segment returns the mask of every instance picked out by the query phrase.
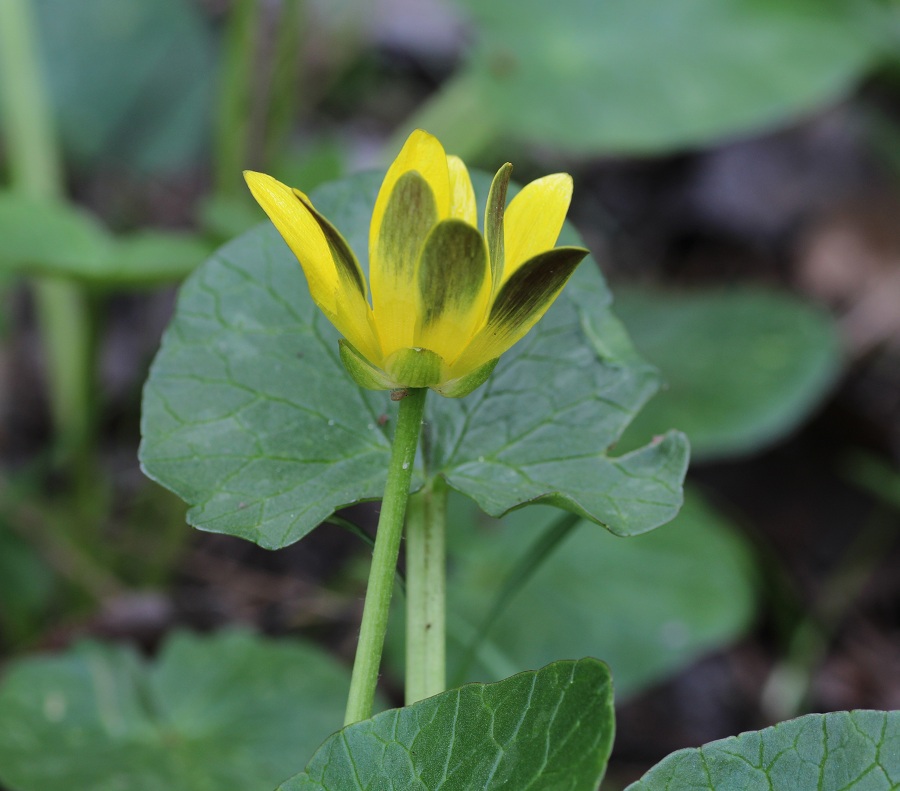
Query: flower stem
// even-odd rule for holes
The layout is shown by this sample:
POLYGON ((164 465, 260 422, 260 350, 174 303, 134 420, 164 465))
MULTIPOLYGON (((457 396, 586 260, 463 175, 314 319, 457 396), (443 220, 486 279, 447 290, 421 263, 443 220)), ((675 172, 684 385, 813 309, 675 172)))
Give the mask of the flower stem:
MULTIPOLYGON (((25 0, 1 0, 0 5, 0 95, 4 136, 6 140, 12 186, 19 193, 42 199, 62 198, 64 188, 62 170, 52 117, 39 62, 32 4, 25 0)), ((75 284, 65 279, 46 277, 34 280, 35 306, 45 346, 52 405, 61 451, 69 457, 86 449, 90 440, 92 392, 91 380, 92 346, 90 323, 84 296, 75 284)))
POLYGON ((406 704, 410 704, 444 691, 446 687, 446 552, 445 547, 447 492, 447 486, 441 477, 435 477, 419 492, 411 497, 407 522, 407 585, 406 704))
POLYGON ((411 389, 400 402, 385 491, 379 519, 358 644, 352 675, 345 719, 345 725, 366 719, 371 715, 387 624, 394 578, 416 451, 422 420, 427 389, 411 389))

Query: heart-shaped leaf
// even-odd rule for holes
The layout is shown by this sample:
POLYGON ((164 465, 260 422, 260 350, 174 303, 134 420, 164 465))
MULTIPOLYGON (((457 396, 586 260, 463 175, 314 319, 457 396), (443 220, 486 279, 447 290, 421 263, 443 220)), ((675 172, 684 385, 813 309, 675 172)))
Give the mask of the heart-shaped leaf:
POLYGON ((346 728, 329 738, 310 761, 306 771, 280 786, 278 791, 362 791, 376 788, 427 791, 492 791, 496 789, 565 789, 569 791, 594 791, 603 775, 612 744, 614 725, 611 681, 606 666, 594 659, 555 663, 535 672, 527 672, 492 685, 475 684, 452 690, 404 708, 388 711, 346 728))
POLYGON ((629 786, 626 791, 796 791, 892 791, 900 786, 900 712, 854 711, 808 715, 764 729, 713 742, 700 748, 681 750, 669 756, 648 772, 640 781, 629 786))
POLYGON ((649 152, 701 144, 732 135, 784 123, 844 95, 890 49, 884 33, 892 28, 891 9, 845 0, 823 3, 818 0, 686 0, 669 4, 651 0, 559 0, 550 4, 541 0, 464 0, 474 17, 478 40, 463 70, 410 123, 433 131, 453 150, 468 156, 500 139, 512 139, 586 153, 597 151, 649 152))
MULTIPOLYGON (((297 541, 341 506, 381 496, 385 484, 391 426, 396 409, 385 392, 361 391, 349 378, 338 357, 337 333, 312 303, 299 266, 274 229, 265 225, 228 244, 194 274, 182 289, 177 308, 145 388, 140 456, 145 472, 190 503, 189 522, 203 529, 234 534, 273 549, 297 541)), ((465 399, 429 398, 420 462, 496 516, 524 503, 544 502, 570 509, 621 534, 641 533, 666 522, 677 513, 688 453, 685 437, 674 432, 628 455, 613 458, 606 453, 659 383, 656 371, 638 360, 609 308, 609 295, 594 263, 586 261, 537 328, 502 358, 489 382, 465 399)), ((365 267, 369 220, 381 176, 369 173, 326 186, 314 193, 316 205, 347 237, 365 267)), ((477 181, 483 197, 485 178, 477 181)))
POLYGON ((668 386, 652 400, 631 425, 621 443, 624 448, 635 447, 660 431, 676 426, 689 436, 694 459, 713 459, 755 451, 775 441, 797 427, 821 403, 841 371, 840 340, 833 320, 823 311, 786 294, 752 288, 725 291, 659 292, 628 289, 618 292, 617 309, 640 351, 659 367, 668 386))
POLYGON ((345 670, 317 648, 297 642, 267 642, 249 634, 236 632, 205 638, 181 634, 171 638, 154 664, 145 664, 129 649, 85 642, 64 655, 21 660, 10 667, 0 688, 0 781, 12 791, 118 791, 196 791, 213 787, 219 791, 268 791, 292 773, 341 722, 349 678, 345 670))

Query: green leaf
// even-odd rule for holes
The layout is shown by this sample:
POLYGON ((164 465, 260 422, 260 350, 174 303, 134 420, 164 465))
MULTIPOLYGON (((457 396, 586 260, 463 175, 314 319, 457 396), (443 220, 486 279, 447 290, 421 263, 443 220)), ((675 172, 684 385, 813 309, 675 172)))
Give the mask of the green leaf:
POLYGON ((0 780, 13 791, 119 791, 201 791, 268 791, 292 773, 341 722, 349 674, 319 649, 295 641, 273 642, 237 631, 206 638, 181 634, 171 637, 152 666, 144 663, 129 649, 87 642, 62 655, 27 659, 11 664, 0 688, 0 780))
POLYGON ((627 787, 626 791, 779 791, 890 791, 900 787, 900 712, 860 711, 808 715, 764 729, 713 742, 700 748, 682 750, 668 756, 639 781, 627 787))
POLYGON ((63 147, 70 158, 84 168, 101 162, 149 171, 174 170, 187 164, 201 154, 208 131, 216 74, 213 36, 196 3, 185 0, 79 0, 40 0, 36 1, 41 53, 63 147))
POLYGON ((8 527, 0 517, 0 603, 0 630, 7 644, 29 639, 38 630, 55 592, 55 576, 34 549, 8 527))
POLYGON ((669 386, 650 402, 629 429, 620 447, 630 448, 673 426, 689 435, 694 459, 710 459, 749 453, 772 443, 798 427, 822 402, 841 371, 840 341, 834 323, 825 312, 785 294, 744 287, 732 291, 656 292, 631 289, 617 291, 616 308, 641 353, 658 365, 669 386))
POLYGON ((0 269, 65 273, 90 270, 100 261, 107 260, 111 254, 112 241, 105 228, 86 212, 62 202, 34 198, 14 192, 0 192, 0 269))
MULTIPOLYGON (((362 391, 352 383, 339 358, 337 333, 312 303, 298 263, 274 230, 268 224, 231 242, 198 270, 186 283, 145 389, 140 456, 145 472, 189 502, 188 520, 199 528, 242 536, 272 549, 297 541, 339 507, 383 494, 395 405, 386 393, 362 391)), ((683 436, 673 433, 629 455, 613 458, 605 453, 659 383, 655 370, 637 360, 608 310, 609 295, 594 263, 585 261, 550 311, 531 333, 502 358, 489 382, 464 399, 429 398, 423 441, 429 472, 440 475, 494 516, 527 502, 546 502, 575 511, 621 534, 640 533, 670 520, 678 510, 688 451, 683 436), (607 345, 594 342, 612 327, 607 345)), ((314 197, 317 208, 343 233, 365 267, 369 221, 381 175, 358 176, 319 189, 314 197)), ((479 178, 482 196, 489 181, 479 178)))
POLYGON ((76 279, 88 285, 106 287, 134 287, 167 283, 183 279, 210 253, 210 246, 200 238, 186 234, 150 231, 115 237, 90 215, 74 206, 57 201, 38 199, 12 192, 0 192, 0 270, 36 274, 57 275, 76 279))
POLYGON ((478 40, 467 66, 409 124, 436 133, 449 149, 466 157, 495 141, 509 138, 587 154, 598 150, 637 153, 692 146, 789 122, 848 93, 868 70, 889 52, 890 10, 851 0, 728 0, 688 0, 662 4, 656 0, 561 0, 551 3, 538 0, 463 1, 475 18, 478 40))
MULTIPOLYGON (((617 696, 628 696, 681 669, 702 654, 732 641, 746 630, 755 612, 756 577, 752 554, 737 531, 697 493, 688 488, 682 509, 671 523, 646 535, 622 539, 579 523, 550 552, 502 611, 464 676, 465 681, 492 681, 526 668, 540 666, 556 656, 598 655, 609 665, 616 680, 617 696), (527 623, 540 628, 522 628, 527 623)), ((560 518, 558 510, 539 507, 509 513, 500 523, 487 519, 462 498, 452 499, 448 527, 448 678, 458 679, 471 640, 484 621, 501 586, 524 556, 560 518)), ((398 672, 403 663, 402 627, 388 635, 388 659, 398 672)), ((398 607, 393 616, 402 620, 402 608, 398 607)))
POLYGON ((278 791, 362 791, 366 789, 416 789, 420 791, 491 791, 495 789, 565 789, 569 791, 594 791, 602 777, 612 745, 614 726, 611 682, 607 667, 594 659, 557 662, 538 671, 523 673, 493 685, 470 685, 441 694, 401 709, 393 710, 348 727, 329 738, 312 759, 304 772, 280 786, 278 791))

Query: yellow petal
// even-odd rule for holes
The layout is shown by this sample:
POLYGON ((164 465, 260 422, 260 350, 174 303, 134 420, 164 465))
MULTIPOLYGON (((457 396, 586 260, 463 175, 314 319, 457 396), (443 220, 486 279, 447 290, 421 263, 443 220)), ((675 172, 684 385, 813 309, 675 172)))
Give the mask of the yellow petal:
POLYGON ((493 178, 485 206, 484 229, 488 247, 492 277, 492 295, 496 295, 501 285, 504 270, 505 250, 504 220, 506 209, 506 202, 508 187, 513 169, 511 163, 505 163, 498 171, 493 178))
POLYGON ((550 249, 555 245, 562 227, 571 200, 573 185, 571 175, 560 173, 538 179, 525 186, 511 201, 505 215, 504 222, 505 263, 501 284, 506 282, 519 267, 535 256, 550 249))
POLYGON ((381 354, 366 294, 365 282, 359 265, 352 251, 339 233, 312 205, 304 194, 287 186, 268 175, 247 171, 244 175, 254 197, 264 210, 297 258, 306 277, 313 300, 343 336, 371 360, 378 360, 381 354))
POLYGON ((298 198, 290 187, 265 174, 245 170, 244 176, 253 196, 266 213, 299 261, 306 277, 313 300, 329 317, 334 316, 339 279, 327 240, 315 217, 298 198))
POLYGON ((375 245, 370 251, 370 272, 374 318, 384 355, 388 356, 398 349, 414 346, 414 334, 417 318, 416 264, 425 239, 438 220, 434 197, 430 186, 417 171, 408 171, 397 180, 389 197, 375 245))
POLYGON ((451 377, 461 377, 492 359, 497 358, 523 337, 547 311, 579 264, 588 253, 586 249, 574 247, 561 247, 541 253, 528 261, 502 286, 494 301, 486 324, 459 358, 451 366, 451 377))
POLYGON ((464 163, 458 156, 447 156, 449 173, 450 193, 450 202, 449 217, 463 220, 470 225, 477 228, 477 203, 471 179, 464 163))
POLYGON ((409 137, 388 170, 377 197, 370 226, 370 271, 375 263, 371 255, 376 249, 386 209, 397 183, 403 175, 411 171, 417 171, 431 189, 439 219, 449 217, 450 203, 450 181, 447 157, 441 144, 435 137, 421 130, 416 130, 409 137))
POLYGON ((483 325, 490 295, 491 281, 484 238, 476 228, 460 219, 448 219, 436 225, 426 240, 420 256, 417 272, 419 299, 417 310, 418 321, 414 338, 414 345, 432 350, 449 363, 455 360, 468 344, 478 328, 483 325))

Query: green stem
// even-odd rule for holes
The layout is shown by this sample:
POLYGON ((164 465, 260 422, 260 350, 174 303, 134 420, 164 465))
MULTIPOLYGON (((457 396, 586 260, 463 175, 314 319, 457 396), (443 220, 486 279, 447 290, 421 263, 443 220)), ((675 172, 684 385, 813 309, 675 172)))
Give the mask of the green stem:
MULTIPOLYGON (((0 93, 3 103, 2 121, 13 185, 16 190, 37 198, 61 198, 64 190, 62 170, 49 103, 41 73, 29 0, 0 0, 0 93)), ((36 312, 45 346, 52 408, 62 452, 69 457, 88 448, 90 435, 92 342, 87 307, 80 289, 70 281, 44 277, 34 283, 36 312)))
POLYGON ((442 478, 436 477, 421 491, 410 499, 406 530, 407 587, 406 700, 407 705, 444 691, 446 687, 446 533, 447 485, 442 478))
POLYGON ((394 578, 412 474, 423 415, 427 388, 412 389, 400 403, 385 491, 380 513, 357 650, 352 675, 344 725, 366 719, 371 715, 389 613, 394 578))
POLYGON ((216 194, 221 197, 241 194, 242 187, 240 174, 246 163, 253 120, 253 93, 256 68, 256 51, 262 10, 260 0, 238 0, 230 13, 225 40, 225 50, 220 77, 220 90, 214 140, 215 160, 214 165, 216 194))

